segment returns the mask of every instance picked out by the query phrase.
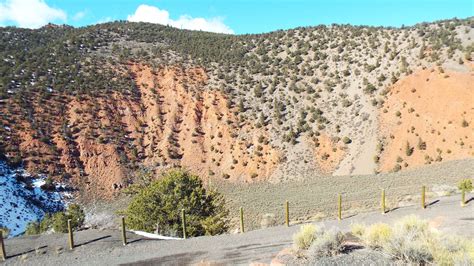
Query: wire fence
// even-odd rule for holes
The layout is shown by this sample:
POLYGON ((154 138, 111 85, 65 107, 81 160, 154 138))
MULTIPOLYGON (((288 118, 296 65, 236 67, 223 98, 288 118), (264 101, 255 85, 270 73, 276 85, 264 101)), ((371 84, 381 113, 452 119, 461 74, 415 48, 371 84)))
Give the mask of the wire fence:
MULTIPOLYGON (((329 193, 322 196, 314 195, 314 200, 307 197, 303 198, 298 198, 298 196, 293 196, 289 200, 289 217, 292 224, 304 222, 311 222, 329 218, 337 218, 339 210, 338 203, 338 195, 341 195, 342 200, 341 209, 343 220, 345 215, 353 215, 359 212, 364 212, 378 210, 385 212, 389 212, 393 209, 403 206, 427 206, 434 197, 450 194, 457 191, 451 187, 445 191, 434 191, 425 186, 402 185, 404 186, 385 186, 377 190, 365 191, 357 191, 341 193, 329 193), (422 192, 424 187, 426 191, 422 192)), ((286 224, 286 200, 262 201, 254 201, 251 199, 238 202, 243 207, 245 214, 246 231, 275 226, 286 224)), ((236 205, 238 203, 234 201, 231 213, 232 217, 238 217, 236 205)), ((234 220, 233 227, 238 227, 234 220)))
MULTIPOLYGON (((289 200, 281 200, 282 194, 272 200, 256 200, 252 198, 239 202, 232 202, 230 212, 232 218, 231 225, 242 233, 248 231, 287 224, 288 225, 306 222, 311 222, 327 218, 336 218, 343 219, 350 215, 377 209, 386 212, 399 207, 401 203, 405 206, 411 206, 419 204, 420 209, 430 205, 430 201, 444 193, 458 192, 451 187, 445 191, 434 191, 425 186, 404 185, 402 186, 386 186, 379 189, 338 193, 329 193, 311 196, 299 194, 293 195, 289 200)), ((124 246, 128 244, 126 232, 126 225, 124 217, 121 217, 121 241, 124 246)), ((68 219, 68 245, 70 250, 75 248, 72 226, 68 219)), ((186 213, 181 209, 181 226, 184 240, 186 239, 187 231, 186 213)), ((0 260, 5 260, 7 256, 2 235, 0 230, 0 260)), ((464 191, 460 198, 461 204, 465 205, 464 191)))

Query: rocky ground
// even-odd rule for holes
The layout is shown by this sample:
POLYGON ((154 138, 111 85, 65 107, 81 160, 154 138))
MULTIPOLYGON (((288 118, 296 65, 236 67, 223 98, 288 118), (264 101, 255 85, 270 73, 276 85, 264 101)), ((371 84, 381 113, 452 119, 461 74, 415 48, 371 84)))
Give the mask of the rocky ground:
MULTIPOLYGON (((198 237, 185 240, 150 240, 143 237, 128 233, 129 242, 128 246, 122 246, 119 230, 87 230, 75 233, 76 248, 71 251, 67 249, 67 236, 59 234, 38 236, 22 237, 6 240, 6 249, 8 256, 5 265, 114 265, 118 264, 133 265, 180 265, 187 264, 210 265, 227 265, 281 262, 291 264, 317 263, 293 259, 289 250, 292 245, 292 236, 300 227, 294 225, 289 227, 279 226, 247 232, 243 234, 232 234, 209 237, 198 237)), ((357 213, 340 221, 334 220, 325 220, 317 223, 328 228, 336 227, 341 230, 347 232, 351 223, 361 223, 370 224, 378 222, 390 223, 399 218, 411 214, 415 214, 430 221, 431 225, 442 231, 462 235, 474 240, 474 205, 472 201, 464 208, 459 206, 459 194, 455 196, 432 198, 427 209, 423 210, 418 206, 407 206, 392 210, 384 215, 379 212, 357 213)), ((361 249, 333 258, 326 259, 316 262, 322 265, 350 264, 365 265, 371 264, 384 265, 395 263, 384 255, 361 249)))

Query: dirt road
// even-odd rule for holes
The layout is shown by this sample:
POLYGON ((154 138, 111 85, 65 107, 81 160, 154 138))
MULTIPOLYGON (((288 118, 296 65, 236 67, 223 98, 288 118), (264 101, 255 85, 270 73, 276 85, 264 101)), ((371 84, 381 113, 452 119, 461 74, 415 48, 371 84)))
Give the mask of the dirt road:
MULTIPOLYGON (((283 249, 292 245, 292 236, 299 228, 298 224, 289 227, 281 226, 247 232, 243 234, 232 234, 209 237, 198 237, 185 240, 151 240, 129 233, 128 235, 130 243, 122 247, 119 230, 88 230, 75 233, 75 240, 78 246, 72 251, 67 250, 67 236, 58 234, 31 237, 23 237, 6 240, 6 249, 9 256, 6 262, 7 265, 111 265, 123 264, 146 265, 175 265, 192 264, 200 262, 222 264, 248 264, 253 262, 270 263, 277 253, 283 249)), ((426 219, 430 220, 431 224, 441 230, 465 236, 474 239, 474 199, 465 207, 460 207, 458 194, 454 196, 437 198, 430 201, 427 209, 423 210, 418 206, 411 206, 401 207, 383 215, 379 212, 363 213, 344 217, 342 221, 332 220, 317 222, 327 227, 336 227, 346 232, 352 223, 362 223, 369 224, 377 222, 385 222, 390 223, 400 217, 411 214, 415 214, 426 219)))

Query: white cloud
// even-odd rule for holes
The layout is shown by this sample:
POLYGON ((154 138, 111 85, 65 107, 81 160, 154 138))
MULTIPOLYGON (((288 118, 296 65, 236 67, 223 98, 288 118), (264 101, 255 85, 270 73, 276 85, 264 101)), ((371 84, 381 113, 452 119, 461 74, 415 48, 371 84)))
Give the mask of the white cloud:
POLYGON ((67 17, 66 13, 63 10, 49 7, 44 0, 8 0, 0 2, 0 23, 13 22, 20 27, 29 28, 38 28, 50 22, 57 21, 66 21, 67 17))
POLYGON ((133 22, 146 22, 172 26, 177 28, 193 30, 198 30, 221 33, 234 34, 234 31, 226 25, 223 22, 222 18, 217 17, 208 19, 202 18, 194 18, 190 16, 186 15, 182 15, 176 20, 171 19, 168 11, 159 9, 158 7, 141 4, 136 10, 134 14, 128 16, 126 20, 133 22))
POLYGON ((80 20, 85 17, 86 13, 86 11, 81 11, 77 12, 72 18, 75 22, 76 21, 80 20))
POLYGON ((95 23, 98 24, 107 23, 112 21, 115 20, 111 17, 104 17, 106 18, 102 18, 98 21, 95 23))

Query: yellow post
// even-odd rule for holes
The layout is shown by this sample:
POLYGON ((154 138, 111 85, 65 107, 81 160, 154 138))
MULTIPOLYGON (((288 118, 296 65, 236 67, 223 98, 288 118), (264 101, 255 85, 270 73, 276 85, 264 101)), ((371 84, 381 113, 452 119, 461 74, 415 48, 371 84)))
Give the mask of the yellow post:
POLYGON ((464 207, 466 206, 465 195, 465 191, 466 190, 462 189, 462 193, 461 197, 462 195, 461 202, 461 206, 464 207))
POLYGON ((243 209, 244 208, 240 207, 240 229, 241 233, 244 233, 245 232, 244 223, 244 216, 243 209))
POLYGON ((285 206, 285 214, 286 226, 289 227, 289 203, 287 199, 285 206))
POLYGON ((385 214, 386 213, 385 204, 385 191, 386 190, 382 189, 381 202, 381 208, 382 214, 385 214))
POLYGON ((422 190, 421 194, 422 192, 421 199, 421 204, 423 209, 427 208, 426 207, 425 200, 425 186, 422 186, 422 190))
POLYGON ((186 231, 186 220, 185 211, 186 210, 182 209, 182 222, 183 238, 185 239, 187 238, 186 231))
POLYGON ((340 193, 338 196, 338 220, 342 220, 342 196, 340 193))
POLYGON ((4 231, 0 230, 0 259, 1 257, 2 261, 5 261, 6 259, 6 253, 4 245, 3 236, 3 232, 4 231))
POLYGON ((122 241, 124 246, 127 245, 126 230, 125 221, 125 217, 123 216, 121 216, 122 232, 122 241))
POLYGON ((71 223, 71 219, 68 219, 67 222, 68 229, 69 241, 69 249, 72 250, 73 250, 74 246, 73 232, 72 230, 71 223))

